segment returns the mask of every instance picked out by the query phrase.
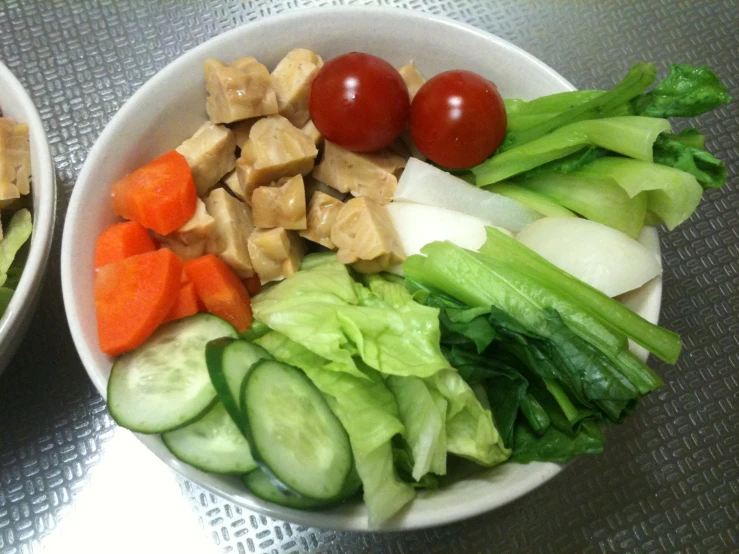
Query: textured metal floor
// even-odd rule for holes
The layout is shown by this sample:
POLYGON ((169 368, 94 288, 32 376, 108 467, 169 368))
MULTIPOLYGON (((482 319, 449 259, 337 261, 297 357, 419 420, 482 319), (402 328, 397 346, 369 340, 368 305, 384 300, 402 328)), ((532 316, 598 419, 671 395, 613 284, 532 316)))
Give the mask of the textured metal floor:
POLYGON ((717 70, 738 101, 699 120, 714 152, 729 164, 730 184, 722 190, 709 192, 694 219, 662 239, 666 269, 662 323, 682 335, 686 348, 679 365, 655 364, 668 384, 646 400, 628 424, 608 431, 607 455, 578 460, 555 480, 513 504, 467 522, 425 531, 391 535, 338 533, 302 528, 242 511, 173 474, 126 432, 116 428, 79 362, 66 327, 60 292, 58 255, 64 213, 77 174, 96 137, 121 104, 148 78, 178 55, 228 28, 291 8, 342 2, 273 1, 256 2, 4 0, 0 3, 0 56, 34 96, 49 134, 60 188, 56 242, 41 305, 21 349, 0 381, 0 553, 219 553, 358 553, 669 552, 718 553, 739 551, 739 214, 736 165, 739 160, 739 6, 736 1, 689 2, 612 0, 606 1, 420 0, 380 2, 450 16, 500 35, 544 60, 580 88, 613 85, 634 61, 654 61, 664 70, 669 62, 708 63, 717 70))

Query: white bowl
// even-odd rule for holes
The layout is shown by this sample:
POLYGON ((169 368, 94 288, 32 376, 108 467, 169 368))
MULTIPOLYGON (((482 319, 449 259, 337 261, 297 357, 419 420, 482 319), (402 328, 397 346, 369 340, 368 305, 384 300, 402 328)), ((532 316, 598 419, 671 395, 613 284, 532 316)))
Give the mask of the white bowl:
POLYGON ((31 184, 33 229, 28 256, 21 278, 5 313, 0 321, 0 374, 11 359, 28 327, 35 309, 49 254, 53 236, 56 201, 56 186, 54 169, 43 124, 32 100, 22 85, 8 68, 0 62, 0 109, 4 116, 28 124, 31 156, 31 184))
MULTIPOLYGON (((93 301, 93 255, 96 235, 115 220, 109 202, 109 188, 118 178, 182 142, 206 119, 202 68, 205 58, 214 57, 230 60, 250 54, 272 68, 289 49, 302 46, 317 51, 326 59, 351 51, 375 53, 398 67, 412 58, 426 77, 448 69, 471 69, 494 80, 503 96, 529 99, 547 94, 575 89, 570 83, 540 61, 506 41, 475 28, 451 20, 403 10, 370 8, 328 8, 297 11, 251 23, 216 37, 185 54, 154 76, 123 106, 103 132, 88 157, 75 186, 65 224, 62 248, 62 281, 65 306, 72 335, 81 358, 95 386, 104 397, 112 360, 98 350, 93 301)), ((506 464, 440 490, 421 493, 410 507, 390 522, 384 529, 411 529, 443 524, 480 514, 520 497, 553 477, 562 467, 556 464, 540 463, 525 465, 506 464)), ((298 511, 268 503, 249 495, 237 479, 203 473, 174 459, 157 436, 138 436, 145 445, 175 471, 235 503, 269 516, 316 527, 350 530, 367 530, 366 508, 359 503, 319 512, 298 511)), ((648 294, 650 307, 659 311, 660 290, 648 294)))

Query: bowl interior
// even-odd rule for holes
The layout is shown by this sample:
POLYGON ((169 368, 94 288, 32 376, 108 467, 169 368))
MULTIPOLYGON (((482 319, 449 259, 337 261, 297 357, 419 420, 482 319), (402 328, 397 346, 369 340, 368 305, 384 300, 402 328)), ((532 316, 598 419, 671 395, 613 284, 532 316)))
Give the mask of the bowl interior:
MULTIPOLYGON (((396 9, 329 8, 299 11, 249 24, 214 38, 179 58, 144 85, 115 116, 92 149, 75 187, 66 220, 62 248, 62 277, 65 305, 72 334, 83 363, 100 393, 105 395, 111 359, 98 351, 93 300, 93 255, 96 235, 115 220, 109 201, 109 186, 128 172, 177 145, 188 136, 206 119, 202 64, 212 56, 227 61, 251 54, 271 69, 293 47, 311 48, 327 59, 348 51, 361 51, 375 54, 398 66, 412 59, 426 77, 448 69, 469 69, 494 80, 503 96, 530 99, 546 94, 574 89, 571 84, 537 59, 505 41, 474 28, 450 20, 396 9)), ((387 528, 410 529, 446 523, 488 511, 526 493, 561 471, 556 464, 532 464, 524 466, 508 464, 437 491, 420 494, 411 507, 389 524, 387 528)), ((234 502, 267 515, 307 525, 360 531, 367 528, 366 510, 359 503, 323 512, 302 512, 273 505, 250 496, 236 479, 205 474, 177 461, 156 437, 140 437, 143 443, 175 470, 234 502)))
MULTIPOLYGON (((56 200, 56 191, 54 169, 43 124, 34 104, 22 85, 6 66, 0 62, 0 108, 4 116, 28 124, 31 156, 31 185, 33 228, 28 255, 20 281, 4 315, 0 321, 0 373, 14 352, 31 318, 34 302, 43 279, 43 275, 50 249, 53 232, 56 200)), ((7 223, 5 213, 3 219, 7 223)))

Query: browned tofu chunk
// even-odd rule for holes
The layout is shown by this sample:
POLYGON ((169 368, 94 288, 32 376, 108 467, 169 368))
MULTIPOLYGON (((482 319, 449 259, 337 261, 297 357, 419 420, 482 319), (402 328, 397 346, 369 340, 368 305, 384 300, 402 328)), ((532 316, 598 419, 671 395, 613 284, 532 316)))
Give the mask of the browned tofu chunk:
POLYGON ((229 173, 223 177, 221 181, 226 188, 235 196, 242 201, 245 201, 245 192, 242 187, 236 170, 234 170, 229 173))
POLYGON ((339 191, 319 181, 311 174, 304 177, 304 183, 306 195, 306 200, 308 203, 316 192, 321 192, 342 201, 346 200, 349 195, 349 193, 339 191))
POLYGON ((276 186, 263 186, 256 189, 252 196, 252 204, 253 220, 256 227, 261 228, 270 228, 281 227, 287 229, 299 230, 306 228, 306 202, 305 189, 302 176, 298 175, 289 179, 283 184, 276 186))
POLYGON ((406 256, 400 239, 386 208, 368 197, 363 196, 349 200, 339 211, 331 231, 331 239, 338 249, 336 258, 340 263, 351 264, 358 271, 364 273, 376 273, 403 262, 406 256))
POLYGON ((6 205, 13 202, 17 198, 30 192, 30 182, 31 164, 28 125, 24 123, 17 123, 11 118, 0 118, 0 205, 6 205))
POLYGON ((251 129, 249 139, 243 146, 241 156, 237 162, 237 173, 246 202, 251 202, 252 191, 259 186, 269 184, 285 176, 307 175, 312 169, 318 152, 313 140, 280 115, 274 115, 258 120, 251 129))
POLYGON ((244 278, 253 275, 254 269, 249 253, 247 242, 254 229, 251 210, 245 203, 230 195, 226 189, 220 188, 213 190, 205 200, 207 211, 215 221, 215 232, 212 239, 207 242, 206 248, 208 252, 216 255, 229 265, 239 277, 244 278))
POLYGON ((217 184, 224 175, 235 168, 236 160, 235 152, 236 144, 234 133, 226 127, 208 122, 199 128, 192 137, 184 141, 176 150, 185 157, 191 169, 198 196, 205 196, 210 189, 217 184))
POLYGON ((391 201, 397 186, 400 171, 407 164, 405 159, 384 149, 371 153, 357 153, 349 151, 329 141, 325 141, 323 161, 313 170, 313 177, 342 192, 349 192, 354 196, 366 196, 383 205, 391 201))
POLYGON ((233 123, 230 127, 233 133, 234 133, 236 146, 241 149, 249 138, 249 134, 253 126, 260 118, 251 118, 249 119, 243 120, 233 123))
POLYGON ((313 140, 314 144, 318 147, 321 143, 323 139, 322 135, 315 125, 311 119, 301 127, 301 130, 313 140))
POLYGON ((228 123, 249 118, 277 113, 278 107, 276 95, 272 85, 272 81, 267 68, 252 57, 243 57, 230 64, 226 64, 214 58, 207 59, 204 64, 204 72, 207 92, 206 109, 211 121, 215 123, 228 123))
POLYGON ((262 284, 272 281, 288 278, 298 271, 304 254, 303 244, 295 231, 288 231, 280 227, 268 230, 257 229, 250 236, 248 242, 248 248, 255 270, 259 276, 262 284))
POLYGON ((403 79, 408 89, 410 99, 412 102, 416 94, 423 84, 425 84, 426 80, 416 67, 413 61, 411 61, 398 69, 398 71, 403 79))
POLYGON ((302 127, 309 119, 309 100, 311 83, 323 64, 321 57, 316 53, 306 49, 294 49, 287 53, 272 73, 272 83, 278 100, 279 113, 297 127, 302 127))
POLYGON ((323 192, 318 191, 313 194, 308 206, 307 223, 307 229, 300 231, 300 236, 306 239, 310 240, 330 249, 334 249, 335 245, 331 238, 331 231, 339 212, 344 206, 343 202, 323 192))
POLYGON ((208 213, 204 202, 198 197, 194 215, 181 227, 168 235, 155 234, 155 238, 159 241, 162 246, 168 248, 184 260, 190 260, 205 254, 207 242, 215 237, 216 227, 214 218, 208 213))

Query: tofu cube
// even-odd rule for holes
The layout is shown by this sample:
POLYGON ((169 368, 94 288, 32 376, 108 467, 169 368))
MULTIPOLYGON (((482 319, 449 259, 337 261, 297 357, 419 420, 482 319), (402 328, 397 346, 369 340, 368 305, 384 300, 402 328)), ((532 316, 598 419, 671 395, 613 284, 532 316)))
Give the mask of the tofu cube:
POLYGON ((257 229, 250 236, 248 242, 249 251, 255 270, 259 276, 262 284, 291 277, 299 269, 304 253, 302 241, 294 231, 288 231, 280 227, 268 230, 257 229))
POLYGON ((257 187, 271 183, 285 176, 306 175, 313 169, 314 160, 318 152, 313 140, 280 115, 274 115, 258 120, 251 129, 249 139, 242 149, 241 156, 237 162, 237 173, 246 202, 251 203, 251 195, 257 187))
POLYGON ((426 80, 417 68, 412 60, 398 69, 398 71, 403 79, 408 89, 410 99, 411 103, 419 89, 425 84, 426 80))
POLYGON ((206 248, 207 252, 215 254, 231 267, 238 276, 242 278, 250 277, 255 272, 249 253, 247 242, 254 229, 251 210, 245 203, 230 195, 226 189, 219 188, 213 190, 205 200, 205 204, 208 212, 215 221, 215 231, 211 239, 207 241, 206 248))
POLYGON ((325 141, 323 161, 313 170, 313 176, 317 179, 341 192, 349 192, 354 196, 366 196, 383 205, 391 201, 398 183, 400 172, 406 165, 405 159, 385 149, 370 153, 357 153, 349 151, 329 141, 325 141))
POLYGON ((385 207, 365 196, 348 200, 338 213, 331 231, 331 239, 338 249, 337 254, 337 261, 346 264, 352 264, 355 269, 362 273, 376 273, 403 262, 406 257, 400 238, 385 207))
POLYGON ((205 196, 212 187, 216 185, 224 175, 235 168, 236 160, 235 152, 236 144, 234 133, 226 127, 208 122, 199 128, 192 137, 184 141, 176 150, 185 157, 191 169, 198 196, 205 196))
POLYGON ((322 135, 315 125, 312 120, 308 120, 300 129, 313 140, 314 144, 318 147, 321 143, 323 139, 322 135))
POLYGON ((230 127, 235 137, 236 146, 242 150, 244 145, 249 138, 249 134, 253 125, 261 118, 251 118, 249 119, 243 120, 233 123, 230 127))
POLYGON ((272 81, 267 68, 252 57, 243 57, 230 64, 226 64, 214 58, 207 59, 204 64, 204 71, 207 94, 206 109, 212 123, 228 123, 249 118, 277 113, 278 107, 276 95, 272 85, 272 81))
POLYGON ((28 126, 24 123, 16 123, 13 119, 0 117, 0 203, 4 206, 25 195, 30 193, 30 182, 31 164, 28 126))
POLYGON ((323 64, 323 60, 316 53, 306 49, 294 49, 287 53, 285 57, 279 62, 272 74, 272 84, 277 97, 279 113, 297 127, 302 127, 309 119, 309 100, 311 84, 314 78, 323 64))
POLYGON ((331 239, 331 231, 338 214, 345 204, 341 201, 320 191, 316 191, 313 195, 308 205, 307 224, 307 229, 299 232, 300 236, 306 239, 317 243, 329 249, 334 249, 336 246, 331 239))
POLYGON ((284 184, 277 186, 262 186, 253 191, 252 204, 253 220, 256 227, 261 228, 270 228, 281 227, 285 229, 306 229, 306 202, 305 189, 302 176, 298 175, 287 180, 284 184))
POLYGON ((221 181, 226 188, 235 196, 241 201, 245 201, 245 192, 242 187, 236 170, 233 170, 224 176, 221 181))

